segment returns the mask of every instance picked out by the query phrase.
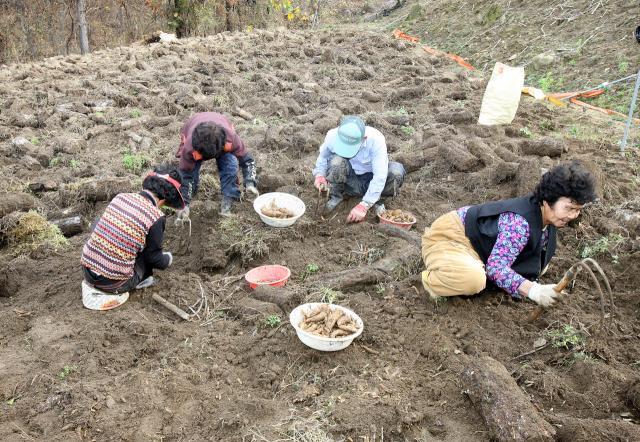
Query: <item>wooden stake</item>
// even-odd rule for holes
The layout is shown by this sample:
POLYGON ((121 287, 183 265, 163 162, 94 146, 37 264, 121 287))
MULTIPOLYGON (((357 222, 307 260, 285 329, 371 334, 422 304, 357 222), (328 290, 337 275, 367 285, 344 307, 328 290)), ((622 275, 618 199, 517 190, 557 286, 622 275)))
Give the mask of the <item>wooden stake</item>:
POLYGON ((191 320, 190 316, 184 311, 166 300, 158 295, 154 293, 151 298, 168 309, 175 313, 183 319, 187 321, 191 320))

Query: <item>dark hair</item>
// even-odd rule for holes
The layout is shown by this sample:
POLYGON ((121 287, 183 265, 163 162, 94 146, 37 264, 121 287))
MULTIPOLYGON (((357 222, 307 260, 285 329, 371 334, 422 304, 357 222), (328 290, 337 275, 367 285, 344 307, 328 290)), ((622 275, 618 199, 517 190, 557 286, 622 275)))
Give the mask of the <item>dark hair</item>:
POLYGON ((192 145, 195 150, 202 155, 204 160, 207 160, 219 157, 223 153, 226 142, 226 133, 223 127, 212 122, 202 122, 196 126, 192 134, 192 145))
POLYGON ((573 162, 559 165, 544 174, 541 180, 534 190, 534 198, 537 203, 541 205, 545 200, 551 207, 562 197, 569 198, 571 201, 582 205, 596 200, 597 196, 595 192, 596 181, 592 174, 581 166, 579 162, 573 162))
MULTIPOLYGON (((151 176, 146 178, 145 178, 142 184, 143 189, 148 190, 154 194, 160 200, 165 199, 167 206, 179 209, 184 203, 179 191, 174 184, 163 178, 156 176, 151 176)), ((167 175, 182 185, 182 178, 177 168, 163 164, 155 167, 154 172, 160 175, 167 175)))

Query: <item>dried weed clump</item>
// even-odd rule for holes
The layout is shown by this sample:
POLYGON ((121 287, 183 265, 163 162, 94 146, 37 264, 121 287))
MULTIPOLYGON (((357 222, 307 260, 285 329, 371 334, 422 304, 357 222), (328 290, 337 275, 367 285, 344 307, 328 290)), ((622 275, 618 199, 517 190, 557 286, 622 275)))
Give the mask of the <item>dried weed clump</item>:
POLYGON ((282 421, 273 427, 277 435, 275 438, 271 439, 255 426, 250 429, 252 441, 268 442, 275 440, 282 442, 335 442, 335 439, 329 436, 328 431, 332 425, 322 414, 322 409, 308 417, 292 416, 282 421))
POLYGON ((3 218, 0 230, 6 238, 9 246, 13 255, 16 256, 27 254, 35 250, 39 247, 45 244, 51 245, 55 248, 65 246, 69 244, 58 226, 50 223, 40 214, 33 210, 26 213, 7 216, 3 218))
POLYGON ((198 191, 202 193, 205 197, 209 199, 213 198, 216 193, 220 190, 220 186, 213 175, 209 174, 204 174, 200 176, 198 191))
POLYGON ((271 250, 281 250, 281 240, 279 232, 274 232, 255 225, 248 225, 238 226, 235 220, 225 220, 221 222, 221 228, 225 229, 228 236, 235 239, 235 242, 230 245, 227 250, 233 253, 237 253, 241 257, 243 264, 249 263, 255 259, 269 254, 271 250))

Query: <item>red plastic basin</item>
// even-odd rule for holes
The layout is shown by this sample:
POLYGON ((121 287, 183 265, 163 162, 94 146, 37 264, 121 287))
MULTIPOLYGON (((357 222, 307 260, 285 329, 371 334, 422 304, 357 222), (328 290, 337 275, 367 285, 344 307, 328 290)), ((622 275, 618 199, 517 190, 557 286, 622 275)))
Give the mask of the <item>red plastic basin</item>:
POLYGON ((255 268, 246 273, 245 278, 250 285, 253 290, 259 285, 284 286, 291 273, 287 267, 276 265, 268 265, 255 268))
POLYGON ((413 217, 414 221, 412 222, 407 222, 405 223, 401 222, 397 222, 386 219, 379 215, 378 216, 380 220, 380 222, 384 223, 388 223, 399 227, 405 230, 410 230, 413 224, 417 221, 416 217, 411 214, 408 214, 413 217))

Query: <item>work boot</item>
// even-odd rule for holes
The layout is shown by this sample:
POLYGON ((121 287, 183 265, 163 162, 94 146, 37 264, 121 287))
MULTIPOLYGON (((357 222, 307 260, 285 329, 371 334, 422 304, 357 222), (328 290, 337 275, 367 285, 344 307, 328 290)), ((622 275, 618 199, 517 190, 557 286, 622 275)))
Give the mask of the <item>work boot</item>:
POLYGON ((138 285, 134 288, 138 290, 141 289, 148 287, 156 283, 157 281, 152 277, 154 276, 150 276, 148 277, 140 282, 139 281, 138 285))
POLYGON ((340 196, 332 195, 328 202, 327 202, 325 206, 328 211, 328 212, 332 212, 343 200, 343 196, 341 194, 340 196))
POLYGON ((235 202, 234 198, 229 196, 223 195, 220 214, 221 216, 228 217, 232 216, 231 209, 232 209, 235 202))
POLYGON ((381 203, 376 203, 378 204, 374 204, 374 210, 376 215, 381 215, 379 214, 385 211, 385 205, 381 203))

